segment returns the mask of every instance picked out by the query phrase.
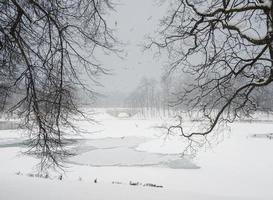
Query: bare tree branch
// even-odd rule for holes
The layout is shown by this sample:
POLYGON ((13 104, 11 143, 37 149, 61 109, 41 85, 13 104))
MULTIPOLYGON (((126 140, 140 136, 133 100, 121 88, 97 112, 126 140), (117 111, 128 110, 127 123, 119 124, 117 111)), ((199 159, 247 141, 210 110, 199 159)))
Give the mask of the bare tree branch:
POLYGON ((1 83, 6 90, 1 90, 1 94, 7 98, 13 97, 12 102, 1 101, 1 107, 10 112, 16 112, 22 120, 22 126, 29 129, 30 133, 29 147, 29 153, 37 155, 41 158, 41 166, 44 167, 59 165, 64 158, 70 154, 65 151, 65 142, 63 129, 67 127, 74 128, 73 124, 70 119, 73 115, 82 114, 78 109, 75 94, 75 90, 81 88, 93 93, 81 80, 79 72, 84 71, 90 75, 91 80, 95 80, 95 76, 101 73, 105 73, 105 69, 98 64, 94 58, 94 51, 98 47, 108 51, 116 51, 114 45, 116 41, 103 16, 106 10, 114 8, 112 4, 109 0, 85 0, 69 1, 63 0, 41 1, 27 0, 23 1, 19 0, 0 1, 0 71, 1 83))

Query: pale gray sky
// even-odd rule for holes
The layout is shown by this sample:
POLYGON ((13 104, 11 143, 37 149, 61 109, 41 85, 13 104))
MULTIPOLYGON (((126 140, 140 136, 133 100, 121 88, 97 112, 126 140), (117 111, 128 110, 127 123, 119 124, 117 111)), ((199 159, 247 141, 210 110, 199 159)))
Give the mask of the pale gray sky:
POLYGON ((166 12, 166 6, 159 6, 158 0, 119 0, 119 5, 115 6, 116 12, 111 12, 107 18, 109 26, 116 28, 115 36, 123 42, 125 43, 124 49, 126 57, 123 60, 114 55, 102 55, 100 59, 104 66, 111 68, 114 75, 103 77, 100 81, 104 86, 103 92, 109 93, 108 92, 117 90, 126 93, 132 91, 138 84, 143 76, 151 78, 159 79, 163 65, 163 61, 153 57, 154 53, 150 51, 143 52, 143 47, 140 45, 144 43, 145 35, 154 33, 159 27, 159 20, 163 17, 166 12))

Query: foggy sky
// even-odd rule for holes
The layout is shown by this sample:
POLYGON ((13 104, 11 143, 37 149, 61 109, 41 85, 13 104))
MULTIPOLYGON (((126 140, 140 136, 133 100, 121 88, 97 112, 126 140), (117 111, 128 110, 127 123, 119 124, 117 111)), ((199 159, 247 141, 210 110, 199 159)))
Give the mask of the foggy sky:
POLYGON ((146 77, 150 78, 159 79, 162 73, 163 63, 163 59, 159 61, 159 58, 154 58, 154 53, 151 51, 147 51, 143 52, 143 47, 142 45, 145 41, 145 36, 154 33, 159 27, 159 20, 163 17, 166 12, 166 5, 159 5, 158 0, 118 0, 119 4, 115 6, 115 10, 109 13, 106 18, 109 26, 115 29, 114 35, 124 43, 123 48, 124 52, 123 55, 124 59, 121 59, 115 55, 100 55, 99 58, 104 67, 110 68, 113 75, 101 77, 100 81, 105 87, 99 89, 104 93, 110 93, 114 91, 118 91, 124 93, 128 93, 136 88, 142 77, 146 77))

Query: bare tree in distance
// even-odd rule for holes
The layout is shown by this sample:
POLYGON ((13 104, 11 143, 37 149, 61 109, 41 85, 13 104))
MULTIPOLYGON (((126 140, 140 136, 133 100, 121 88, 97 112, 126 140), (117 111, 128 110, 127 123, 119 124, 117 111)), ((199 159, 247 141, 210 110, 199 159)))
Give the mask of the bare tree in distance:
POLYGON ((116 51, 114 45, 116 41, 106 23, 104 16, 107 9, 113 9, 112 5, 109 0, 58 0, 46 1, 40 0, 36 1, 32 0, 5 0, 0 2, 0 73, 1 81, 0 85, 1 99, 1 109, 10 112, 16 112, 23 121, 22 126, 28 129, 30 134, 29 144, 29 152, 39 156, 41 159, 41 167, 59 166, 64 158, 69 154, 64 148, 65 143, 63 129, 67 127, 74 128, 70 118, 77 114, 82 114, 77 107, 76 97, 74 91, 80 88, 94 95, 94 91, 85 85, 81 78, 81 74, 88 74, 89 78, 96 84, 95 76, 107 72, 99 65, 94 56, 95 50, 99 48, 109 52, 116 51), (15 102, 10 99, 15 96, 15 102))
POLYGON ((125 100, 125 106, 126 106, 132 109, 138 109, 139 111, 138 115, 139 114, 143 117, 154 116, 156 111, 155 106, 158 104, 155 93, 156 93, 156 82, 154 79, 150 79, 145 77, 143 77, 140 82, 136 89, 131 92, 125 100))
POLYGON ((273 77, 273 5, 271 0, 211 0, 207 1, 203 0, 173 0, 170 5, 171 9, 168 16, 163 19, 161 25, 164 27, 158 36, 154 38, 147 48, 157 47, 160 51, 166 50, 169 54, 170 63, 168 73, 169 75, 177 73, 187 74, 190 80, 180 92, 176 93, 176 99, 172 105, 184 105, 190 111, 198 112, 198 117, 205 125, 200 131, 184 131, 183 121, 180 117, 179 123, 168 128, 169 133, 175 132, 186 138, 190 141, 189 150, 196 142, 196 138, 203 138, 203 143, 207 142, 206 137, 212 134, 216 128, 224 124, 234 122, 234 120, 243 117, 250 117, 257 109, 257 92, 272 83, 273 77))

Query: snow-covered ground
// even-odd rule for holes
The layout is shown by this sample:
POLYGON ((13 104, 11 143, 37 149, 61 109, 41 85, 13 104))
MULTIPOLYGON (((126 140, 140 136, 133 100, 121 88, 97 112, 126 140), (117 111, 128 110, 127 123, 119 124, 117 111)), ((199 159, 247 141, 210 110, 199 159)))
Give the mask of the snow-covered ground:
POLYGON ((253 137, 254 134, 261 135, 273 131, 273 123, 269 120, 256 120, 252 122, 237 122, 233 124, 222 142, 210 149, 202 150, 194 160, 179 157, 183 146, 182 139, 175 137, 164 140, 159 129, 154 127, 164 124, 165 119, 152 119, 146 120, 135 117, 129 118, 124 117, 118 118, 107 114, 104 109, 98 109, 95 118, 100 124, 91 124, 84 120, 77 121, 78 125, 84 132, 79 135, 72 135, 70 148, 76 155, 70 158, 66 166, 65 173, 60 181, 57 174, 50 173, 48 179, 33 177, 36 172, 35 166, 39 161, 33 158, 19 153, 27 149, 21 144, 25 139, 23 130, 0 130, 0 199, 2 200, 59 199, 71 200, 78 199, 100 199, 104 200, 113 199, 130 199, 135 200, 154 199, 217 200, 221 199, 248 200, 269 200, 273 199, 273 158, 271 154, 273 150, 273 141, 265 137, 253 137), (151 183, 160 187, 151 187, 151 183))

